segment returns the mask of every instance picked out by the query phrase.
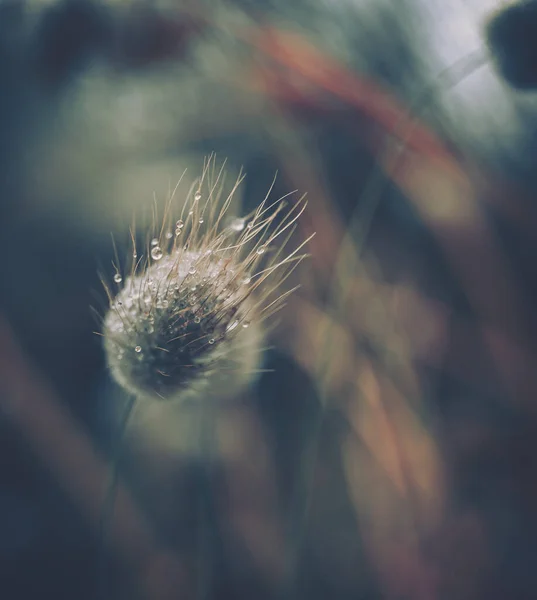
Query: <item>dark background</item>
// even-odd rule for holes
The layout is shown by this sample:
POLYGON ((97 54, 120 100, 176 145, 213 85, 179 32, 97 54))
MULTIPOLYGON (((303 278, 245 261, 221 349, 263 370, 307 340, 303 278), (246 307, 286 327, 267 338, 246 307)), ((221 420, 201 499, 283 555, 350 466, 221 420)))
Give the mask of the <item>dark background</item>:
POLYGON ((513 23, 494 30, 486 47, 486 24, 500 2, 403 0, 322 2, 310 0, 169 2, 65 0, 47 2, 2 0, 0 8, 0 598, 94 599, 104 576, 106 598, 272 598, 283 594, 294 598, 529 599, 537 595, 535 304, 537 299, 535 178, 537 107, 530 40, 537 30, 533 8, 513 23), (134 213, 141 233, 154 191, 161 200, 186 167, 195 177, 210 152, 226 160, 232 179, 242 165, 248 175, 239 197, 244 214, 259 204, 278 169, 277 195, 297 187, 311 198, 302 233, 317 230, 308 267, 296 274, 303 287, 285 310, 264 359, 267 370, 243 399, 217 410, 221 432, 212 466, 209 500, 201 491, 206 466, 191 432, 195 409, 180 407, 143 407, 127 430, 120 468, 122 486, 105 550, 99 542, 99 514, 126 398, 110 379, 91 307, 105 298, 97 271, 112 275, 112 232, 122 253, 128 253, 127 234, 134 213), (284 58, 275 58, 261 34, 268 28, 291 35, 284 58), (347 230, 361 260, 359 266, 338 246, 347 230), (396 139, 409 146, 392 169, 389 151, 396 139), (484 63, 462 76, 476 52, 484 63), (407 111, 414 112, 419 124, 407 125, 407 111), (304 57, 302 42, 315 49, 304 57))

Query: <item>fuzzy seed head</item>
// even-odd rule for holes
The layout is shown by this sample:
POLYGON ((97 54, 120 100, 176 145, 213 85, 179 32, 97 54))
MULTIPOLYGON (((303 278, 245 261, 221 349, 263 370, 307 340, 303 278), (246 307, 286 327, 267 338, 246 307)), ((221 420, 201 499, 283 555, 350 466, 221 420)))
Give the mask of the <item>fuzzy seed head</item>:
POLYGON ((305 255, 298 254, 305 242, 289 254, 284 249, 306 204, 301 199, 285 212, 282 200, 267 206, 266 198, 255 212, 245 218, 231 218, 226 214, 241 177, 226 200, 220 200, 221 171, 215 181, 207 182, 209 162, 177 219, 171 217, 172 202, 168 206, 160 230, 151 231, 145 250, 145 257, 139 256, 133 234, 132 264, 130 274, 124 277, 117 265, 112 285, 105 285, 111 303, 104 320, 104 343, 109 367, 114 378, 125 389, 136 396, 175 399, 232 396, 250 381, 259 364, 263 334, 263 321, 281 307, 289 292, 282 292, 281 284, 305 255), (113 287, 119 288, 115 296, 113 287))

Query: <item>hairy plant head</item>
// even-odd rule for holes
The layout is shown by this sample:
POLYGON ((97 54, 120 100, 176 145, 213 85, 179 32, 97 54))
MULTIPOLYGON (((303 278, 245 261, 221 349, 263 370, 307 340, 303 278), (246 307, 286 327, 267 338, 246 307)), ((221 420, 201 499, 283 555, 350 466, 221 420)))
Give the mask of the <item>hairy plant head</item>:
POLYGON ((104 342, 109 367, 114 378, 126 390, 137 396, 177 399, 234 395, 250 381, 259 364, 263 337, 263 322, 283 305, 285 298, 294 290, 282 291, 282 284, 305 255, 300 253, 308 239, 290 252, 287 247, 306 204, 303 198, 288 206, 283 198, 269 204, 268 194, 255 211, 244 218, 230 218, 227 214, 234 194, 242 179, 241 175, 226 199, 221 194, 223 170, 214 175, 214 158, 206 163, 202 175, 190 192, 179 214, 173 215, 173 195, 159 228, 154 227, 148 237, 144 254, 139 256, 134 232, 132 236, 132 256, 130 273, 125 277, 117 263, 112 285, 104 283, 110 305, 104 320, 104 342), (112 286, 120 287, 115 294, 112 286))

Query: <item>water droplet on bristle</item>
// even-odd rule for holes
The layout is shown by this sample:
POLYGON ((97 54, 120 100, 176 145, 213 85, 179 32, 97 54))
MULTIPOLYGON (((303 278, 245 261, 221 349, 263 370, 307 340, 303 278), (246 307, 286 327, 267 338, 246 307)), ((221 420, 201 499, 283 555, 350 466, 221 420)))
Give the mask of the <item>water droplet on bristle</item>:
POLYGON ((230 225, 230 229, 234 231, 239 232, 243 230, 245 226, 245 220, 241 218, 237 218, 233 219, 230 225))
POLYGON ((118 273, 116 273, 113 278, 115 283, 119 283, 118 284, 122 282, 122 276, 118 273))
POLYGON ((151 251, 151 257, 155 260, 159 260, 162 258, 163 254, 163 253, 160 247, 157 245, 158 246, 154 246, 151 251))
POLYGON ((202 197, 200 192, 199 191, 195 193, 194 200, 197 201, 201 200, 201 196, 202 197))
POLYGON ((135 352, 137 353, 141 353, 142 350, 141 345, 140 347, 139 345, 135 347, 135 352))
POLYGON ((152 247, 157 246, 159 242, 157 238, 153 238, 151 241, 151 245, 152 247))
POLYGON ((235 329, 238 325, 238 320, 234 320, 227 328, 226 331, 231 331, 235 329))

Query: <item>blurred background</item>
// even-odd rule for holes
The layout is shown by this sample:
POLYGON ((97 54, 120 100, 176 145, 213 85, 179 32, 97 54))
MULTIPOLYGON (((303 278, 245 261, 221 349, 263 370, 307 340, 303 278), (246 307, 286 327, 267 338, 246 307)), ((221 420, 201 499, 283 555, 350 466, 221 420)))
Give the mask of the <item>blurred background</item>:
POLYGON ((537 269, 537 175, 537 1, 472 0, 0 0, 0 597, 8 599, 252 599, 519 600, 537 598, 537 269), (106 299, 98 275, 113 276, 113 235, 121 255, 131 252, 128 233, 134 214, 142 235, 155 198, 162 202, 187 168, 179 201, 211 152, 226 162, 230 183, 243 166, 247 175, 232 210, 245 215, 263 200, 277 170, 274 198, 296 189, 310 198, 296 240, 317 232, 308 249, 312 256, 293 276, 302 288, 289 299, 268 339, 263 372, 243 397, 216 407, 211 464, 199 449, 192 408, 159 404, 136 407, 122 439, 115 510, 101 539, 103 506, 127 397, 110 378, 91 305, 103 314, 106 299))

